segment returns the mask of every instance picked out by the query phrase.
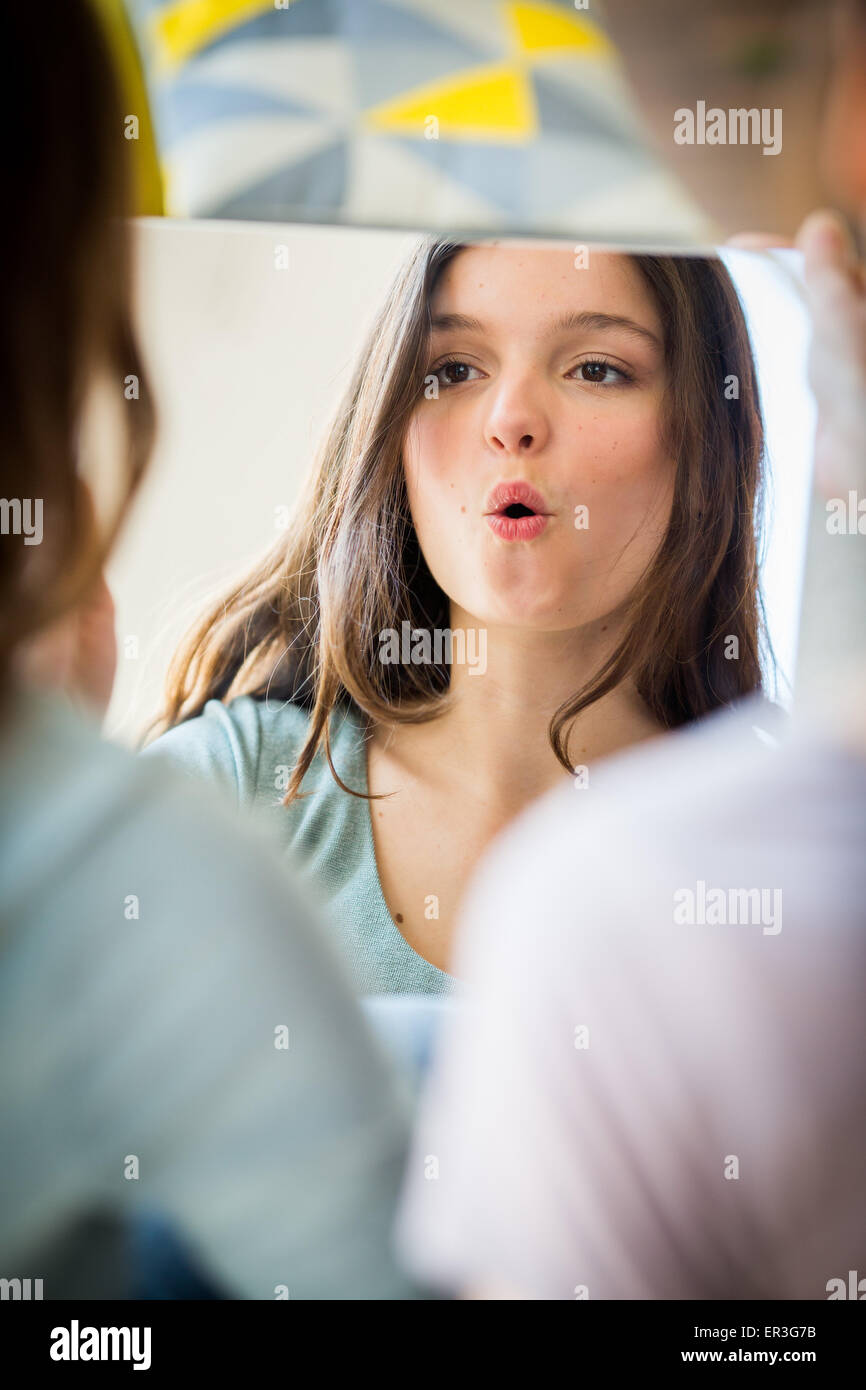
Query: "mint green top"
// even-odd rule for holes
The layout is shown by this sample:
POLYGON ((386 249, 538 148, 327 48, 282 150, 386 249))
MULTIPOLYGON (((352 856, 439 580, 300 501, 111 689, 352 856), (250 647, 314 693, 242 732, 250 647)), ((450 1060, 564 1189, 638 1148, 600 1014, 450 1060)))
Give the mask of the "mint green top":
MULTIPOLYGON (((301 787, 309 795, 287 807, 280 803, 308 728, 308 714, 301 707, 240 696, 227 706, 216 700, 209 701, 200 715, 168 731, 145 750, 145 757, 160 757, 194 775, 223 785, 242 808, 251 810, 264 819, 288 859, 304 878, 311 880, 325 909, 325 918, 359 994, 451 993, 456 984, 454 978, 431 964, 410 947, 391 917, 382 892, 376 863, 369 801, 349 795, 337 785, 320 749, 301 787)), ((333 762, 346 786, 367 793, 365 730, 360 715, 353 709, 332 717, 331 743, 333 762)))

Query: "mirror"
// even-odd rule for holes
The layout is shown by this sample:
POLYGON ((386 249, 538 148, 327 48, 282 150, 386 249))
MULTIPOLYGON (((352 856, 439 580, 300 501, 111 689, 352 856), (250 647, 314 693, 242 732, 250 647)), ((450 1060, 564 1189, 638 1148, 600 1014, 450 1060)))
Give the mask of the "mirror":
MULTIPOLYGON (((139 323, 160 414, 160 432, 150 477, 108 574, 117 604, 119 667, 108 723, 109 732, 131 743, 157 711, 170 655, 205 605, 264 554, 284 532, 331 416, 361 357, 367 333, 400 267, 425 238, 417 233, 146 219, 137 224, 139 323)), ((768 692, 786 705, 794 666, 811 475, 812 402, 804 380, 807 330, 795 252, 759 253, 728 249, 720 254, 742 305, 755 362, 765 431, 766 494, 759 516, 764 534, 761 581, 777 671, 767 668, 768 692)), ((562 302, 582 305, 582 285, 593 282, 591 309, 601 311, 629 257, 568 242, 474 242, 508 258, 511 298, 516 303, 544 260, 546 276, 561 267, 562 302)), ((488 352, 501 363, 504 347, 527 350, 515 318, 499 342, 470 346, 483 367, 488 352)), ((612 363, 628 356, 626 349, 602 336, 564 344, 575 358, 591 348, 613 350, 612 363)), ((614 421, 626 407, 615 394, 579 408, 614 421)), ((743 410, 738 382, 719 382, 726 412, 743 410)), ((490 443, 473 435, 480 459, 490 443)), ((575 444, 575 468, 580 476, 582 451, 575 444)), ((590 385, 574 386, 588 402, 590 385)))
POLYGON ((155 131, 155 150, 134 149, 162 182, 163 210, 174 217, 414 228, 423 227, 455 235, 530 234, 640 245, 711 245, 726 229, 748 230, 759 208, 767 209, 767 230, 791 235, 806 210, 821 203, 815 143, 830 36, 822 7, 725 5, 709 0, 646 5, 643 0, 514 0, 441 0, 435 7, 419 0, 125 0, 138 57, 138 78, 130 78, 130 111, 137 143, 155 131))

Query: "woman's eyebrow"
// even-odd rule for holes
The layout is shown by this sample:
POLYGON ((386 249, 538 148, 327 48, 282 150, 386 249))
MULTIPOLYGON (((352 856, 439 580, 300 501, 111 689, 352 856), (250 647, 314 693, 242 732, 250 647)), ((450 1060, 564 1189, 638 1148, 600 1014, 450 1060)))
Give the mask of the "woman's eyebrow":
MULTIPOLYGON (((662 344, 657 336, 649 329, 626 316, 614 315, 599 311, 570 311, 550 323, 545 331, 547 337, 568 332, 617 330, 626 332, 643 339, 660 351, 662 344)), ((460 313, 447 313, 434 316, 431 322, 432 330, 442 332, 460 330, 468 332, 484 333, 488 330, 480 320, 460 313)))

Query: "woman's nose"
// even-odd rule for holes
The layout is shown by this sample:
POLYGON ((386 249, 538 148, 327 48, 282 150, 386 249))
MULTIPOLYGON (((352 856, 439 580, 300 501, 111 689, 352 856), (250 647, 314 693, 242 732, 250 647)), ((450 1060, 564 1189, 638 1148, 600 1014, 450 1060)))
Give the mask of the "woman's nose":
POLYGON ((502 384, 488 413, 485 425, 485 440, 495 452, 521 454, 539 450, 546 441, 549 429, 545 416, 526 383, 513 386, 502 384))

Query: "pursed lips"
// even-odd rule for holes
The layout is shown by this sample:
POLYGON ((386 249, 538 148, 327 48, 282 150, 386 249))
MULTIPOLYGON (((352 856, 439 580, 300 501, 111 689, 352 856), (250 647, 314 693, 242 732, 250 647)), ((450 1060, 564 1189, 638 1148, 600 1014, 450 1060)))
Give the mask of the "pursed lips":
POLYGON ((498 484, 489 492, 485 507, 485 518, 492 531, 501 539, 507 541, 524 541, 533 540, 542 533, 552 515, 542 494, 530 484, 521 479, 498 484))

